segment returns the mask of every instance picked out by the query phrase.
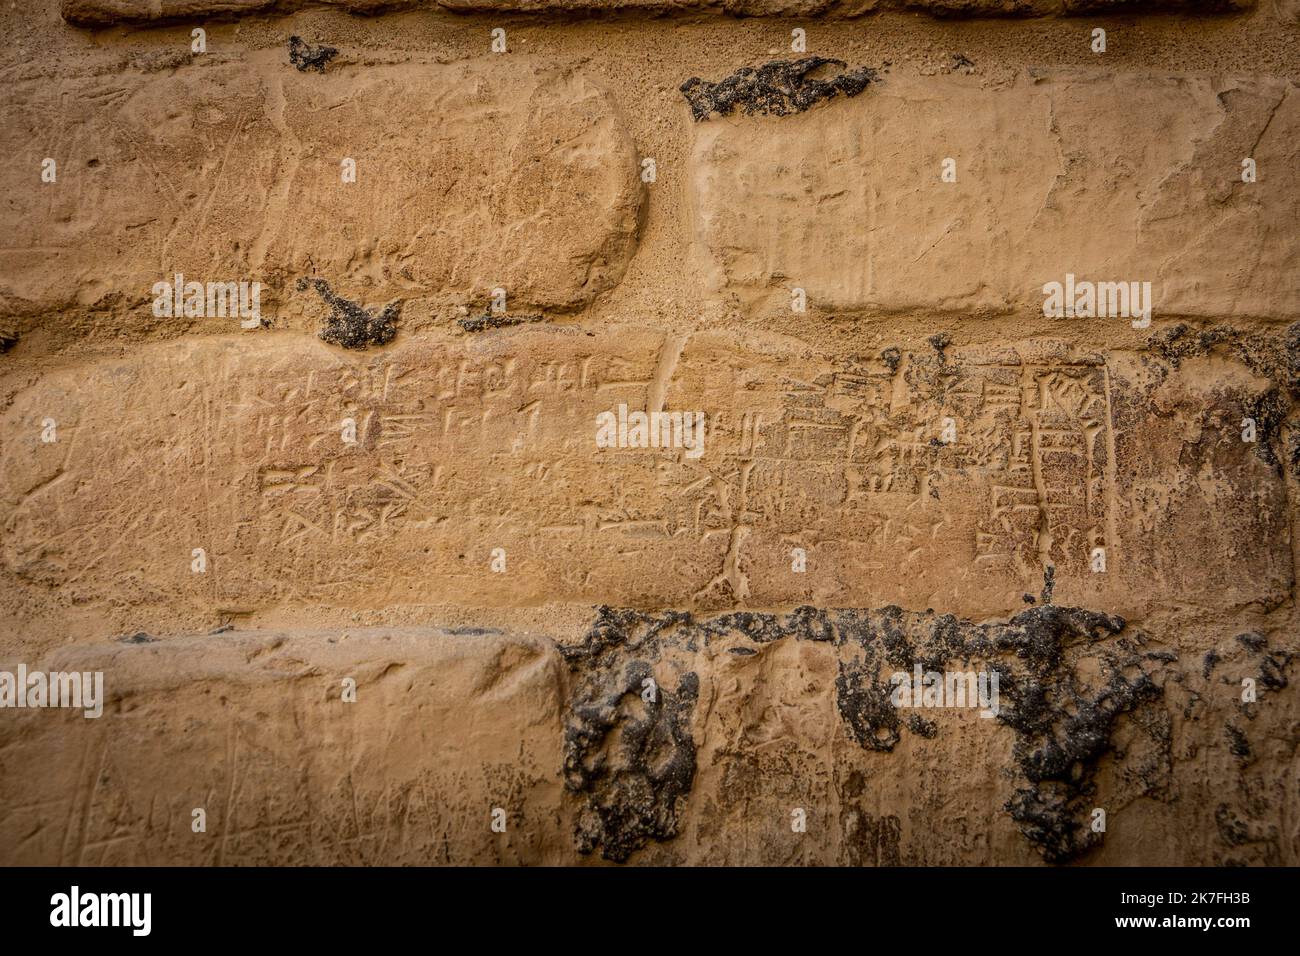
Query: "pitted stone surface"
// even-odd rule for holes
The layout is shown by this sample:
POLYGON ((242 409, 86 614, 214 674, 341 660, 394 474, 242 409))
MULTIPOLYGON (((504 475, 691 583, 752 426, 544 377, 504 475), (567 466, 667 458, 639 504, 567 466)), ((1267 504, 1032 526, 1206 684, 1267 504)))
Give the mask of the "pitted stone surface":
POLYGON ((1284 402, 1271 380, 1238 360, 1191 356, 1172 364, 1138 353, 1079 351, 1054 341, 902 352, 896 363, 764 352, 720 334, 680 341, 643 330, 585 337, 533 325, 443 343, 419 339, 356 358, 318 342, 242 337, 150 346, 129 358, 53 372, 17 394, 2 420, 10 439, 0 455, 5 564, 29 589, 107 597, 127 581, 138 581, 137 601, 195 608, 325 603, 338 606, 466 600, 491 604, 554 600, 704 608, 802 603, 939 607, 970 614, 1010 613, 1051 574, 1057 600, 1133 614, 1171 600, 1220 609, 1283 603, 1294 585, 1281 435, 1243 442, 1239 422, 1265 400, 1284 402), (705 414, 703 454, 669 447, 598 447, 598 416, 620 408, 705 414), (215 569, 207 578, 190 572, 190 553, 204 547, 215 569), (509 587, 489 566, 494 547, 509 554, 509 587), (814 574, 790 573, 793 548, 803 548, 814 574), (41 441, 45 418, 59 422, 61 441, 41 441))
POLYGON ((0 8, 0 622, 0 864, 1019 865, 1296 865, 1296 679, 1300 496, 1300 303, 1296 0, 187 0, 30 0, 0 8), (8 705, 18 668, 104 674, 104 714, 8 705), (1046 284, 1151 282, 1153 315, 1045 316, 1046 284), (998 711, 894 699, 895 678, 919 670, 948 681, 1000 679, 998 711), (155 286, 177 277, 208 289, 157 315, 155 286), (241 283, 260 283, 258 315, 230 313, 241 283))
POLYGON ((449 66, 432 64, 414 73, 381 67, 301 73, 286 65, 194 65, 171 74, 86 77, 56 89, 39 80, 19 87, 2 108, 5 151, 16 159, 1 172, 10 201, 0 300, 9 311, 26 312, 117 304, 152 322, 153 286, 179 273, 196 282, 250 280, 264 283, 264 312, 291 296, 293 279, 318 275, 344 294, 483 304, 502 288, 511 306, 572 311, 618 281, 635 247, 641 188, 634 148, 607 96, 587 78, 516 58, 508 64, 489 60, 449 66), (32 190, 26 173, 41 167, 54 111, 57 137, 75 144, 60 155, 60 189, 32 190), (355 162, 355 182, 344 181, 343 161, 355 162))
MULTIPOLYGON (((1250 9, 1252 0, 1048 0, 323 0, 325 4, 360 13, 388 10, 440 8, 460 12, 594 13, 635 11, 656 12, 712 11, 745 16, 858 16, 865 13, 899 9, 924 12, 940 17, 1039 16, 1104 13, 1116 8, 1128 14, 1136 8, 1156 12, 1178 10, 1215 13, 1250 9)), ((70 22, 90 26, 202 16, 234 16, 259 13, 291 11, 306 6, 306 0, 61 0, 63 17, 70 22)))
POLYGON ((1300 93, 1292 82, 1051 71, 1023 75, 1007 88, 990 89, 971 77, 885 78, 854 98, 833 100, 802 115, 696 125, 691 157, 697 244, 715 289, 763 308, 789 311, 792 288, 804 289, 809 303, 828 311, 1042 314, 1045 283, 1066 279, 1151 282, 1155 316, 1254 317, 1293 321, 1300 316, 1300 254, 1290 236, 1300 212, 1296 129, 1300 128, 1300 93), (1270 177, 1248 185, 1240 180, 1245 155, 1270 177), (956 182, 941 183, 945 160, 953 159, 956 182))

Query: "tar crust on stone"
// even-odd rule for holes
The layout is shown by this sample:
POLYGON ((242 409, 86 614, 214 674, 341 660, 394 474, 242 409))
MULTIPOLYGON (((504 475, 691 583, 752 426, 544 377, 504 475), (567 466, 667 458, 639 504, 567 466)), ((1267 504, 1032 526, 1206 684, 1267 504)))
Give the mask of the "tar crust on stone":
POLYGON ((564 770, 566 789, 584 797, 575 832, 578 850, 586 855, 599 847, 604 858, 621 863, 650 840, 667 840, 677 836, 678 818, 695 776, 696 752, 690 722, 699 693, 699 677, 693 672, 678 673, 675 687, 656 684, 653 665, 659 656, 658 630, 686 616, 671 615, 656 621, 634 611, 618 611, 602 607, 582 646, 562 651, 576 679, 565 729, 564 770))
POLYGON ((464 332, 476 333, 488 330, 538 322, 543 321, 544 316, 535 314, 525 315, 500 315, 488 312, 479 316, 457 319, 458 323, 464 332))
POLYGON ((841 72, 829 79, 818 79, 809 75, 824 66, 845 67, 844 61, 815 56, 792 61, 772 61, 758 68, 744 67, 717 83, 710 83, 697 77, 690 78, 679 88, 686 98, 696 121, 701 121, 715 113, 726 117, 739 108, 747 115, 761 114, 782 116, 802 112, 819 102, 841 94, 852 98, 862 92, 878 76, 874 70, 867 67, 841 72))
POLYGON ((315 46, 305 43, 299 36, 290 36, 289 45, 290 62, 301 72, 305 72, 310 69, 323 73, 327 64, 339 51, 335 48, 325 45, 315 46))
POLYGON ((1285 447, 1283 429, 1287 418, 1300 394, 1300 321, 1288 327, 1283 335, 1242 332, 1230 326, 1218 326, 1195 330, 1182 323, 1152 334, 1147 341, 1148 349, 1176 369, 1185 360, 1219 353, 1239 361, 1258 374, 1272 380, 1273 385, 1259 394, 1247 396, 1242 400, 1241 415, 1255 422, 1254 453, 1261 461, 1274 466, 1288 465, 1293 476, 1300 477, 1300 436, 1290 435, 1290 447, 1285 447))
MULTIPOLYGON (((999 676, 1002 700, 996 721, 1016 732, 1009 771, 1019 784, 1004 807, 1029 842, 1051 863, 1078 857, 1101 839, 1089 826, 1100 759, 1115 748, 1111 740, 1121 716, 1133 714, 1136 732, 1153 738, 1168 734, 1168 722, 1141 716, 1163 696, 1164 669, 1177 663, 1173 654, 1145 652, 1145 635, 1128 631, 1122 618, 1083 609, 1048 605, 1031 608, 1002 623, 977 624, 948 615, 904 611, 894 605, 876 610, 799 608, 787 615, 737 611, 702 620, 676 610, 657 615, 602 606, 582 645, 561 650, 575 678, 565 726, 565 777, 567 789, 583 798, 576 835, 581 853, 599 848, 606 858, 621 862, 649 841, 673 839, 694 779, 697 757, 690 724, 701 687, 694 659, 713 642, 744 640, 748 650, 783 639, 826 642, 835 648, 840 661, 834 700, 848 737, 869 750, 888 754, 907 732, 928 740, 939 734, 937 724, 917 713, 902 714, 891 701, 892 672, 937 671, 979 663, 999 676), (654 701, 644 698, 648 680, 656 680, 654 701)), ((1156 750, 1168 742, 1152 739, 1156 750)))
POLYGON ((360 306, 335 294, 324 279, 298 279, 297 289, 303 292, 310 284, 331 308, 331 312, 318 336, 324 341, 350 349, 364 350, 371 346, 382 346, 393 340, 396 333, 395 323, 400 314, 401 302, 388 303, 376 317, 360 306))

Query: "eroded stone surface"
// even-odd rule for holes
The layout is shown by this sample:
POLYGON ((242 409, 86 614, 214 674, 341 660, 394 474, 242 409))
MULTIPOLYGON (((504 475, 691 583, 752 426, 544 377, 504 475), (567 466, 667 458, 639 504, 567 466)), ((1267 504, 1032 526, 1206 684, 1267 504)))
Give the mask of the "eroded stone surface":
POLYGON ((732 613, 711 617, 599 607, 587 631, 533 638, 489 629, 385 628, 220 633, 162 640, 139 638, 62 648, 40 664, 45 671, 102 672, 106 700, 101 718, 65 710, 10 711, 0 725, 1 853, 6 862, 34 864, 362 864, 643 862, 647 863, 900 865, 1087 860, 1103 864, 1294 864, 1295 842, 1269 821, 1297 807, 1288 775, 1287 689, 1296 659, 1273 634, 1199 635, 1211 653, 1187 656, 1110 614, 1049 605, 985 623, 900 609, 800 609, 788 614, 732 613), (980 706, 914 708, 891 700, 893 674, 917 669, 1000 674, 995 716, 982 717, 980 706), (1240 703, 1240 680, 1258 680, 1258 702, 1240 703), (1096 805, 1109 812, 1104 836, 1089 827, 1096 805), (205 832, 193 832, 196 807, 206 811, 205 832), (355 703, 344 700, 347 679, 355 680, 355 703), (506 830, 490 828, 498 809, 506 830))
MULTIPOLYGON (((521 12, 584 13, 635 10, 658 12, 711 10, 746 16, 854 16, 885 9, 905 9, 945 17, 978 16, 1031 16, 1097 13, 1118 9, 1130 12, 1136 8, 1156 12, 1175 10, 1212 13, 1248 9, 1254 0, 1045 0, 322 0, 326 3, 359 13, 417 8, 440 8, 461 12, 517 11, 521 12)), ((305 0, 62 0, 63 17, 73 23, 95 26, 119 22, 291 11, 307 5, 305 0)))
MULTIPOLYGON (((753 656, 767 644, 786 641, 825 642, 837 664, 834 706, 848 736, 868 752, 891 753, 905 730, 926 740, 938 737, 937 710, 895 706, 891 673, 965 671, 998 672, 1000 687, 984 700, 986 717, 1015 730, 1010 772, 1016 785, 1004 808, 1037 851, 1049 862, 1064 862, 1101 843, 1101 836, 1088 828, 1085 811, 1098 801, 1095 777, 1118 718, 1161 699, 1164 676, 1160 665, 1177 656, 1144 654, 1140 634, 1114 640, 1126 627, 1121 619, 1078 609, 1047 605, 1022 612, 1007 623, 978 626, 947 616, 909 614, 894 606, 880 611, 799 609, 789 616, 737 613, 698 622, 683 614, 647 615, 604 609, 581 646, 569 652, 570 659, 603 676, 604 684, 584 686, 570 715, 567 765, 594 764, 603 773, 571 775, 569 788, 584 794, 601 823, 594 838, 580 827, 584 843, 603 843, 606 857, 621 861, 652 838, 664 841, 678 835, 677 807, 696 772, 694 743, 675 730, 702 692, 696 668, 717 669, 721 653, 709 654, 714 641, 724 645, 726 653, 753 656), (653 750, 640 742, 655 736, 672 738, 653 750), (668 672, 677 686, 654 683, 668 672)), ((765 749, 763 740, 705 741, 718 750, 724 781, 733 764, 750 762, 765 749)), ((836 760, 837 777, 858 759, 836 760)), ((1152 745, 1168 747, 1167 730, 1152 745)), ((725 799, 714 812, 730 817, 725 799)), ((979 709, 974 688, 968 706, 979 709)), ((811 802, 823 806, 828 793, 811 802)))
POLYGON ((801 115, 695 125, 692 159, 697 243, 717 289, 788 313, 793 288, 805 289, 809 302, 830 311, 893 312, 916 309, 971 313, 1042 312, 1044 284, 1073 275, 1089 281, 1151 281, 1155 315, 1293 319, 1300 316, 1300 253, 1292 238, 1300 210, 1296 130, 1300 128, 1300 98, 1294 84, 1267 80, 1056 71, 1022 76, 1008 88, 988 89, 970 77, 886 77, 856 98, 835 100, 801 115), (1241 182, 1243 156, 1257 161, 1258 182, 1241 182), (942 182, 943 162, 955 159, 956 182, 942 182))
POLYGON ((589 80, 522 57, 507 64, 482 61, 404 71, 382 67, 300 73, 285 62, 200 64, 162 75, 91 76, 52 86, 41 80, 19 85, 3 106, 4 170, 6 244, 0 302, 10 314, 112 304, 152 323, 153 286, 179 272, 192 282, 261 281, 266 312, 304 275, 323 277, 340 295, 386 301, 420 295, 449 302, 488 303, 494 289, 505 289, 510 306, 571 311, 618 281, 634 248, 641 191, 635 150, 609 98, 589 80), (51 152, 58 155, 58 184, 42 190, 29 176, 51 152), (355 160, 355 182, 343 182, 343 160, 355 160))
MULTIPOLYGON (((688 800, 680 801, 670 836, 650 835, 616 817, 612 845, 641 842, 638 860, 661 863, 919 865, 971 863, 983 860, 1120 862, 1279 863, 1298 851, 1266 802, 1297 806, 1287 781, 1296 751, 1284 689, 1296 661, 1288 635, 1197 633, 1193 643, 1214 648, 1214 668, 1110 614, 1050 604, 979 624, 950 615, 882 609, 800 608, 788 614, 732 613, 709 617, 603 608, 569 659, 595 668, 606 688, 620 691, 607 739, 663 722, 685 691, 694 698, 694 768, 688 800), (1002 676, 997 717, 982 718, 978 708, 897 708, 890 698, 893 672, 996 671, 1002 676), (1222 731, 1227 722, 1269 754, 1246 757, 1222 731), (663 695, 662 714, 645 704, 642 673, 652 676, 663 695), (1241 680, 1248 677, 1267 689, 1256 703, 1241 703, 1241 680), (1108 812, 1106 835, 1091 830, 1093 807, 1108 812), (806 834, 791 826, 795 809, 804 811, 806 834)), ((638 748, 607 747, 599 751, 624 774, 686 759, 681 749, 658 751, 663 764, 638 759, 638 748)), ((571 786, 576 795, 599 804, 614 788, 571 786)), ((660 785, 639 794, 664 809, 674 788, 660 785)), ((566 718, 571 729, 579 712, 573 702, 566 718)))
POLYGON ((107 702, 103 717, 88 720, 79 712, 46 710, 6 711, 0 730, 4 772, 0 780, 6 812, 0 820, 0 855, 7 864, 84 865, 206 864, 211 865, 521 864, 554 862, 567 837, 557 825, 561 661, 550 643, 497 633, 458 634, 435 630, 359 629, 345 633, 228 633, 150 643, 83 646, 56 653, 47 670, 103 672, 107 702), (493 807, 510 808, 504 835, 491 831, 493 807), (193 808, 206 810, 206 833, 192 832, 193 808), (355 703, 343 701, 345 678, 355 680, 355 703))
POLYGON ((4 7, 0 286, 0 667, 103 668, 111 697, 105 715, 0 708, 0 862, 60 863, 1095 864, 1293 865, 1300 860, 1293 533, 1300 493, 1300 327, 1296 315, 1294 1, 1271 2, 1254 17, 1144 16, 1234 4, 1042 0, 415 0, 395 3, 234 0, 42 0, 4 7), (721 115, 695 124, 680 85, 787 58, 793 26, 808 27, 809 51, 879 72, 854 98, 772 85, 721 115), (1070 271, 1091 280, 1151 278, 1158 294, 1153 327, 1041 319, 1040 283, 1070 271), (262 279, 265 322, 245 333, 230 319, 153 318, 150 287, 178 270, 194 281, 262 279), (895 708, 885 682, 907 664, 999 673, 1002 713, 895 708), (595 415, 619 407, 706 414, 705 451, 595 447, 595 415), (1116 12, 1098 21, 943 24, 927 16, 1083 14, 1116 12), (508 56, 487 53, 496 26, 509 26, 508 56), (659 165, 655 183, 637 183, 642 151, 659 165), (1095 25, 1111 32, 1106 56, 1088 50, 1095 25), (39 181, 44 156, 58 158, 58 186, 39 181), (208 28, 208 52, 189 52, 190 29, 208 28), (809 312, 790 311, 794 285, 809 289, 809 312), (1259 182, 1240 182, 1242 157, 1258 160, 1259 182), (357 159, 357 183, 340 183, 342 158, 357 159), (208 810, 208 833, 190 830, 196 804, 208 810), (358 680, 358 704, 341 700, 345 675, 358 680), (858 24, 835 17, 902 9, 858 24))
POLYGON ((1129 615, 1171 600, 1206 607, 1277 606, 1291 593, 1292 563, 1280 423, 1243 442, 1241 419, 1270 401, 1285 415, 1291 399, 1262 369, 1220 350, 1170 361, 1139 353, 1092 354, 1046 340, 1001 347, 926 349, 852 361, 739 343, 723 333, 680 338, 633 330, 593 336, 534 325, 452 340, 401 339, 382 354, 346 354, 306 337, 261 335, 147 346, 131 357, 49 373, 17 395, 3 417, 4 564, 30 587, 63 600, 104 599, 130 580, 143 604, 260 608, 287 602, 370 607, 446 600, 507 606, 552 600, 707 608, 808 603, 942 608, 966 614, 1007 613, 1046 588, 1056 599, 1129 615), (597 447, 597 415, 620 407, 705 413, 705 448, 597 447), (194 548, 205 548, 211 572, 191 573, 194 548), (508 554, 508 574, 490 570, 497 547, 508 554), (46 420, 57 423, 57 441, 42 441, 46 420), (794 573, 795 549, 803 549, 808 570, 794 573))

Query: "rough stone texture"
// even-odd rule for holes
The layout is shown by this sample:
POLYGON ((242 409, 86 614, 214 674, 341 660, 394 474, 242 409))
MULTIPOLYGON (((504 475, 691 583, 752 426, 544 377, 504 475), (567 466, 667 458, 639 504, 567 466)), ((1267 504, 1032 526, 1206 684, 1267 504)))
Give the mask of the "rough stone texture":
POLYGON ((98 4, 0 3, 0 227, 0 669, 101 669, 110 695, 103 717, 0 706, 0 863, 1284 865, 1300 864, 1296 572, 1300 551, 1300 336, 1296 271, 1296 3, 1270 1, 1241 16, 1191 15, 1217 6, 1040 2, 407 3, 98 4), (1154 321, 1045 318, 1040 285, 1069 273, 1091 281, 1152 280, 1154 321), (152 286, 180 271, 191 281, 264 282, 260 320, 151 314, 152 286), (895 704, 890 676, 914 668, 1000 675, 1000 714, 895 704), (597 414, 619 408, 705 415, 704 450, 596 447, 597 414), (357 183, 340 182, 341 158, 357 158, 357 183), (1242 157, 1258 160, 1258 182, 1241 182, 1242 157), (507 53, 490 52, 494 28, 508 29, 507 53), (41 182, 42 158, 57 159, 58 181, 41 182))
POLYGON ((103 718, 87 719, 78 712, 10 711, 0 729, 0 791, 6 811, 0 821, 0 845, 8 865, 261 865, 292 862, 313 865, 544 863, 557 861, 558 780, 561 662, 548 642, 490 632, 457 633, 424 629, 354 629, 341 633, 229 633, 138 644, 109 643, 61 651, 48 669, 103 672, 108 701, 103 718), (492 808, 509 808, 505 835, 490 831, 492 808), (207 832, 192 832, 194 808, 206 809, 207 832), (356 681, 355 703, 343 701, 345 677, 356 681))
POLYGON ((1225 610, 1252 603, 1275 608, 1291 594, 1293 577, 1281 435, 1243 443, 1238 423, 1277 386, 1241 363, 1222 357, 1187 357, 1176 367, 1148 356, 1080 352, 1046 340, 982 349, 906 351, 893 371, 881 360, 839 361, 752 350, 715 334, 676 339, 635 331, 591 337, 533 327, 443 346, 412 342, 364 360, 300 341, 258 343, 256 336, 152 346, 130 358, 49 374, 15 396, 3 419, 4 564, 45 602, 107 598, 131 581, 135 604, 266 607, 284 602, 359 606, 465 600, 490 604, 553 600, 681 607, 778 606, 801 602, 943 608, 974 615, 1012 612, 1053 573, 1056 599, 1133 614, 1172 600, 1225 610), (701 409, 708 424, 702 457, 669 448, 597 448, 595 416, 622 404, 631 409, 701 409), (209 576, 190 573, 190 554, 203 547, 214 565, 209 576), (790 573, 794 547, 804 547, 815 575, 790 573), (508 552, 508 579, 489 569, 494 547, 508 552), (45 419, 59 423, 61 441, 42 442, 45 419), (1090 571, 1095 548, 1105 549, 1106 571, 1090 571), (343 440, 347 420, 355 423, 355 444, 343 440))
POLYGON ((698 242, 719 290, 788 309, 792 287, 803 288, 811 303, 830 311, 892 312, 920 309, 965 313, 1041 310, 1045 282, 1106 277, 1152 283, 1155 315, 1300 319, 1300 251, 1292 240, 1300 213, 1300 94, 1294 82, 1053 71, 1023 75, 1005 88, 991 91, 969 77, 885 78, 860 96, 797 116, 697 126, 692 159, 698 242), (1266 192, 1240 182, 1241 159, 1250 155, 1272 184, 1266 192), (937 187, 945 157, 956 159, 957 181, 937 187))
POLYGON ((488 630, 381 629, 235 633, 69 647, 49 657, 47 670, 103 672, 108 703, 98 720, 67 712, 24 711, 0 724, 0 841, 7 862, 30 864, 551 864, 601 860, 657 863, 898 865, 1089 860, 1103 864, 1295 864, 1295 841, 1269 821, 1298 809, 1281 744, 1287 733, 1276 697, 1287 688, 1294 660, 1257 633, 1224 643, 1211 671, 1157 644, 1116 617, 1046 605, 991 625, 893 608, 693 617, 600 608, 581 642, 560 643, 488 630), (988 720, 969 710, 902 714, 888 703, 888 673, 915 665, 998 668, 1003 674, 1000 714, 988 720), (1257 705, 1232 704, 1241 676, 1259 677, 1263 696, 1257 705), (1104 837, 1086 826, 1098 804, 1111 813, 1104 837), (206 810, 206 832, 192 830, 194 808, 206 810), (791 831, 795 809, 806 812, 807 832, 791 831), (347 677, 357 682, 355 703, 342 700, 347 677), (490 829, 497 808, 505 811, 505 833, 490 829), (642 697, 645 679, 659 682, 653 700, 642 697), (969 766, 995 770, 972 781, 969 766))
POLYGON ((257 65, 216 63, 170 75, 83 76, 57 87, 40 80, 20 85, 0 111, 6 153, 14 158, 0 173, 7 194, 5 269, 0 298, 7 311, 29 313, 75 307, 115 305, 137 311, 149 324, 153 284, 177 271, 198 282, 244 278, 263 282, 266 307, 291 293, 291 281, 308 273, 326 279, 342 295, 361 294, 381 302, 418 295, 463 303, 486 303, 495 288, 505 288, 511 305, 566 310, 581 306, 617 281, 634 249, 641 190, 634 148, 608 98, 586 78, 525 60, 485 61, 408 71, 378 66, 299 73, 280 54, 257 65), (41 191, 30 185, 50 138, 51 114, 58 116, 54 139, 75 143, 60 156, 61 181, 71 188, 41 191), (356 161, 356 182, 342 182, 342 159, 356 161))
MULTIPOLYGON (((440 8, 460 12, 588 13, 636 11, 665 12, 708 10, 747 16, 852 16, 889 9, 917 10, 941 17, 1070 15, 1139 10, 1225 12, 1250 9, 1254 0, 315 0, 359 13, 389 10, 440 8)), ((92 27, 131 21, 166 20, 187 17, 230 16, 275 10, 290 11, 307 5, 306 0, 62 0, 62 14, 67 21, 92 27)))

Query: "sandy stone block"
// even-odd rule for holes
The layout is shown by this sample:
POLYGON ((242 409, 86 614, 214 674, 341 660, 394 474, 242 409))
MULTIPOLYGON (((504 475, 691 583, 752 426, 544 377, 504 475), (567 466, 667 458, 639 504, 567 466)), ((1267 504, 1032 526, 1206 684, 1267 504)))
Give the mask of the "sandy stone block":
MULTIPOLYGON (((1104 13, 1117 7, 1129 13, 1137 9, 1153 12, 1174 10, 1215 13, 1251 8, 1254 0, 1031 0, 322 0, 327 4, 362 13, 413 8, 438 8, 467 13, 504 11, 538 13, 583 13, 640 10, 657 13, 707 10, 747 16, 854 16, 891 8, 922 12, 942 17, 1039 16, 1104 13)), ((307 5, 305 0, 62 0, 62 14, 67 21, 86 26, 102 26, 120 22, 159 20, 203 16, 225 16, 264 12, 288 12, 307 5)))
POLYGON ((386 301, 421 295, 452 302, 486 304, 497 287, 506 290, 508 308, 573 310, 616 283, 633 251, 642 192, 634 146, 608 96, 583 77, 522 59, 426 67, 413 72, 383 66, 318 73, 298 71, 285 63, 195 65, 168 75, 87 76, 57 87, 35 82, 3 106, 4 168, 6 246, 0 300, 12 313, 111 304, 153 322, 154 285, 178 273, 195 282, 260 281, 264 311, 301 276, 319 275, 344 293, 386 301), (43 158, 56 159, 57 181, 39 182, 43 158), (355 163, 355 182, 345 181, 345 160, 355 163))
POLYGON ((1042 312, 1046 282, 1064 282, 1068 273, 1091 282, 1150 282, 1154 315, 1289 320, 1300 315, 1300 249, 1294 241, 1294 223, 1300 216, 1295 129, 1300 125, 1300 99, 1293 84, 1276 80, 1051 71, 1026 74, 1005 88, 984 88, 975 78, 886 76, 855 98, 834 100, 799 115, 696 123, 692 155, 695 240, 713 289, 737 296, 752 307, 790 310, 792 289, 804 289, 809 302, 826 310, 884 313, 925 310, 959 313, 1042 312), (1242 182, 1244 158, 1255 159, 1258 182, 1242 182), (956 182, 941 180, 946 159, 955 160, 956 182))
POLYGON ((45 671, 102 672, 107 700, 102 718, 90 719, 64 709, 6 711, 0 726, 0 792, 7 810, 0 821, 0 853, 7 864, 162 865, 544 863, 563 842, 554 813, 559 801, 560 662, 550 642, 493 632, 464 633, 400 628, 327 632, 235 632, 137 644, 82 645, 59 650, 44 664, 45 671), (492 832, 492 809, 506 809, 506 833, 492 832), (193 832, 194 808, 206 810, 206 833, 193 832), (343 701, 344 678, 355 679, 355 704, 343 701))
POLYGON ((259 335, 145 346, 132 356, 47 374, 18 393, 2 419, 7 440, 0 454, 4 562, 27 587, 62 598, 248 610, 300 602, 357 608, 454 601, 504 606, 561 601, 704 608, 821 605, 932 607, 965 614, 1010 613, 1029 593, 1127 614, 1189 597, 1219 607, 1283 602, 1292 584, 1289 522, 1277 424, 1260 410, 1277 397, 1272 380, 1229 358, 1169 363, 1127 352, 1103 356, 1043 340, 1002 347, 904 351, 850 361, 714 333, 679 339, 639 329, 589 335, 536 326, 451 339, 403 338, 381 353, 351 354, 310 339, 259 335), (600 446, 601 421, 648 410, 666 415, 667 432, 627 432, 600 446), (676 443, 671 414, 705 416, 700 453, 676 443), (1241 420, 1260 415, 1260 441, 1242 441, 1241 420), (44 441, 46 421, 56 422, 57 441, 44 441), (195 548, 208 564, 194 573, 195 548))

